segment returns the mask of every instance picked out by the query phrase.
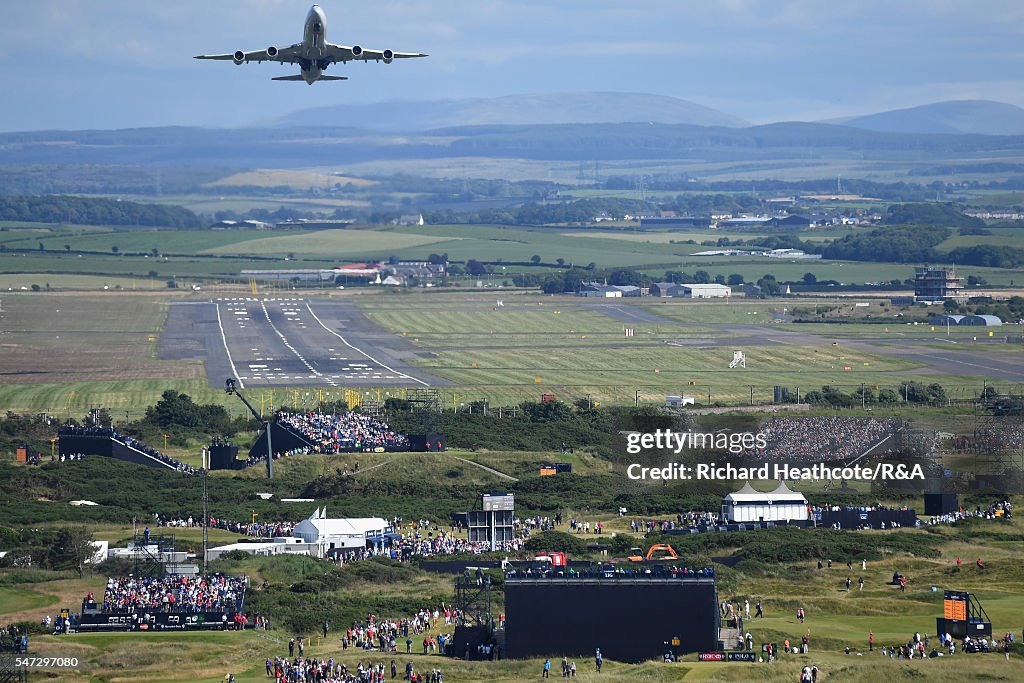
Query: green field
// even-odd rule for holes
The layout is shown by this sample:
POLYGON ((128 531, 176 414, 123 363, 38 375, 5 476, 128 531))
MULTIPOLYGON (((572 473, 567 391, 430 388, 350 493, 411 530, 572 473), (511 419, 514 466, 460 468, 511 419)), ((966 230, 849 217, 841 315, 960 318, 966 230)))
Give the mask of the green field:
POLYGON ((0 238, 0 242, 11 249, 35 249, 40 243, 48 250, 66 250, 67 246, 72 250, 110 252, 115 245, 120 252, 150 252, 155 249, 159 253, 192 254, 220 247, 238 244, 265 236, 266 232, 251 230, 239 231, 200 229, 111 228, 99 227, 80 227, 62 226, 57 234, 46 236, 28 234, 18 239, 0 238))
MULTIPOLYGON (((718 239, 722 234, 711 231, 591 231, 577 227, 555 228, 506 227, 481 225, 432 225, 401 228, 386 226, 370 229, 271 232, 259 230, 185 230, 91 226, 34 225, 20 231, 14 226, 0 233, 0 247, 28 250, 21 254, 0 253, 0 273, 120 276, 121 280, 157 273, 156 280, 174 277, 210 279, 236 275, 242 269, 305 268, 330 268, 340 263, 397 256, 407 260, 425 260, 431 253, 446 254, 454 261, 480 260, 495 263, 491 278, 509 278, 519 272, 551 273, 552 269, 527 265, 535 254, 547 265, 562 259, 566 265, 640 268, 654 281, 662 279, 667 270, 708 271, 712 276, 739 273, 750 283, 770 272, 780 280, 800 281, 805 273, 850 284, 906 279, 912 276, 912 265, 759 258, 742 256, 693 257, 692 253, 710 249, 699 242, 718 239), (699 244, 683 244, 683 240, 694 240, 699 244), (75 249, 94 253, 74 254, 75 249), (40 243, 48 251, 38 252, 40 243), (291 253, 296 259, 284 260, 291 253)), ((953 236, 940 246, 940 250, 975 244, 1024 244, 1024 228, 993 228, 993 236, 953 236)), ((981 276, 992 286, 1005 287, 1024 282, 1024 269, 997 269, 966 266, 959 268, 962 276, 981 276)), ((802 232, 802 237, 816 242, 840 237, 854 229, 802 232)), ((747 239, 758 235, 739 232, 731 237, 747 239)))
POLYGON ((713 331, 707 327, 623 323, 607 315, 582 308, 574 301, 545 301, 541 300, 521 301, 527 297, 513 296, 501 307, 495 306, 495 301, 484 302, 474 298, 467 301, 454 301, 449 296, 441 300, 412 303, 364 304, 364 313, 385 330, 407 338, 426 348, 469 348, 474 347, 507 348, 564 346, 581 347, 619 345, 624 341, 623 327, 635 328, 636 338, 646 343, 659 343, 669 339, 707 337, 713 331))
POLYGON ((36 610, 48 607, 56 603, 57 599, 53 596, 44 594, 27 588, 18 588, 0 585, 0 617, 7 614, 29 610, 36 610))
POLYGON ((91 275, 82 275, 50 273, 20 273, 18 274, 0 274, 0 294, 4 291, 32 291, 32 285, 36 285, 43 290, 106 291, 115 290, 138 291, 167 290, 166 280, 146 276, 130 277, 91 275))
POLYGON ((955 248, 982 245, 1008 246, 1020 249, 1024 247, 1024 226, 1007 228, 997 227, 988 228, 992 235, 961 235, 957 233, 940 243, 936 248, 941 251, 948 251, 955 248))
POLYGON ((325 230, 294 235, 263 236, 240 243, 199 250, 205 253, 220 255, 230 254, 267 255, 280 255, 289 253, 321 257, 332 255, 345 260, 351 260, 370 255, 385 257, 389 254, 432 246, 445 240, 432 236, 384 230, 325 230))

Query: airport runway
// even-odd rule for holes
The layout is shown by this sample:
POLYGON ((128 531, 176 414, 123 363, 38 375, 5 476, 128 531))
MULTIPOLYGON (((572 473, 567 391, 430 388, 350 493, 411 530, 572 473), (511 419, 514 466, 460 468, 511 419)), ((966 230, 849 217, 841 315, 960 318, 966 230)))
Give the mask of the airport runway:
POLYGON ((227 377, 235 377, 242 387, 277 387, 430 386, 450 383, 409 366, 408 359, 416 355, 416 350, 409 342, 382 330, 370 321, 352 303, 283 297, 279 298, 240 297, 219 299, 210 302, 177 304, 172 306, 160 348, 160 357, 169 359, 204 358, 211 386, 220 388, 227 377))

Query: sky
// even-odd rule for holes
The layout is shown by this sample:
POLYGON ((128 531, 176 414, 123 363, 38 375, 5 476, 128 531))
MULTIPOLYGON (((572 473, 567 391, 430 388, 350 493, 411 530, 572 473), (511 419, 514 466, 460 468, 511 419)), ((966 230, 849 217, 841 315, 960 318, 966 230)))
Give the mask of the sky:
POLYGON ((317 83, 271 82, 270 77, 297 73, 297 67, 192 60, 193 55, 286 46, 299 41, 309 2, 294 0, 40 0, 4 1, 0 7, 0 131, 139 127, 165 125, 242 126, 300 109, 325 105, 583 91, 641 92, 680 97, 758 123, 786 120, 818 120, 869 113, 951 99, 989 99, 1024 106, 1024 3, 1019 0, 582 0, 390 0, 378 3, 323 0, 329 41, 345 45, 431 53, 429 59, 334 66, 328 73, 350 76, 350 81, 317 83))

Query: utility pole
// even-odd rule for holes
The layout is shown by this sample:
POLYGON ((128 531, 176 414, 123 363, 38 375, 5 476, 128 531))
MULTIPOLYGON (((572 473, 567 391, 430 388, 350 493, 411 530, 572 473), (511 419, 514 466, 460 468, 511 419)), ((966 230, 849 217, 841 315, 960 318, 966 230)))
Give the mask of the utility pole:
POLYGON ((201 471, 203 479, 203 575, 207 576, 208 548, 209 505, 208 500, 208 482, 209 472, 204 465, 201 471))

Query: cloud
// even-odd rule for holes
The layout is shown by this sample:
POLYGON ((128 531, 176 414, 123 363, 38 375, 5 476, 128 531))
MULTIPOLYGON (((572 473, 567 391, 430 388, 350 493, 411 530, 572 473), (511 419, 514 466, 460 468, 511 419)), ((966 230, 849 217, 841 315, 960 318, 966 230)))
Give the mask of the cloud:
POLYGON ((268 106, 296 107, 340 101, 564 91, 570 89, 639 90, 723 103, 721 109, 748 119, 795 118, 871 111, 952 97, 981 97, 1020 103, 1019 71, 1024 33, 1024 4, 1018 0, 987 0, 981 5, 969 0, 686 0, 558 0, 390 0, 384 3, 320 0, 328 17, 328 36, 333 42, 431 53, 424 62, 336 68, 353 78, 347 83, 298 88, 266 82, 289 68, 266 64, 241 67, 192 61, 195 54, 288 45, 298 40, 310 0, 236 0, 232 2, 117 0, 14 0, 0 4, 0 79, 9 103, 0 113, 0 130, 38 125, 33 112, 48 106, 72 128, 85 107, 110 126, 207 122, 215 126, 228 115, 210 110, 208 102, 230 98, 233 111, 268 106), (119 76, 132 76, 132 89, 119 85, 119 76), (69 91, 82 107, 67 108, 69 91))

